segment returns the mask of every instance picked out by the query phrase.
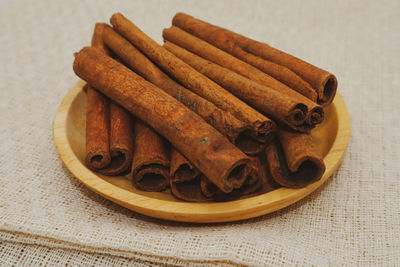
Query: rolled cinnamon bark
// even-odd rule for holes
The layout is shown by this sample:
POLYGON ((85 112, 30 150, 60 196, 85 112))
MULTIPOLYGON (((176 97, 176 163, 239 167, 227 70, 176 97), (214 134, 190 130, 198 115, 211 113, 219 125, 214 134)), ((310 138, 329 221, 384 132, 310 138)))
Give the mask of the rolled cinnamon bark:
POLYGON ((271 143, 266 150, 266 157, 270 173, 276 182, 283 186, 294 188, 300 188, 319 180, 322 176, 325 170, 325 165, 323 160, 317 149, 312 136, 308 133, 295 133, 280 129, 278 135, 279 142, 271 143))
POLYGON ((222 201, 231 200, 240 197, 246 196, 251 194, 255 192, 260 189, 263 183, 263 179, 265 178, 263 174, 263 168, 258 157, 252 157, 252 169, 244 184, 239 188, 234 190, 228 194, 223 192, 214 184, 206 177, 202 176, 200 185, 202 193, 207 197, 218 201, 222 201))
POLYGON ((171 163, 170 172, 171 182, 170 180, 171 193, 176 197, 183 200, 187 201, 198 202, 202 202, 211 200, 203 194, 201 190, 200 183, 202 174, 195 168, 192 165, 182 154, 173 148, 171 150, 171 163))
POLYGON ((281 82, 309 99, 314 102, 317 102, 318 97, 316 92, 310 85, 299 76, 288 68, 267 60, 254 55, 245 51, 237 45, 235 44, 231 51, 225 49, 219 46, 215 43, 211 43, 219 48, 229 53, 255 67, 281 82))
POLYGON ((299 94, 289 96, 282 94, 275 90, 257 83, 226 68, 220 66, 198 56, 174 44, 167 41, 164 45, 164 47, 185 62, 226 89, 252 106, 265 113, 269 116, 297 131, 308 131, 316 126, 315 125, 322 122, 324 112, 321 107, 307 98, 299 94), (309 119, 311 116, 313 120, 309 119))
MULTIPOLYGON (((128 171, 132 161, 132 128, 130 115, 117 104, 110 101, 103 95, 95 89, 89 85, 87 95, 86 142, 86 149, 85 164, 91 169, 105 175, 118 175, 128 171)), ((94 33, 92 39, 92 46, 97 48, 101 52, 106 55, 110 54, 109 50, 105 47, 102 37, 106 24, 102 23, 96 23, 94 33)))
POLYGON ((171 155, 170 176, 172 181, 175 182, 182 182, 189 181, 194 179, 198 176, 200 176, 200 172, 195 168, 193 166, 183 155, 174 148, 172 148, 171 151, 171 155))
POLYGON ((300 95, 300 94, 279 81, 251 65, 214 46, 199 38, 186 32, 175 26, 163 30, 163 35, 164 39, 177 45, 197 55, 214 63, 229 69, 249 79, 285 94, 290 95, 300 95))
POLYGON ((85 165, 89 168, 96 171, 99 169, 105 168, 110 163, 111 159, 109 148, 109 106, 107 98, 95 89, 88 85, 87 90, 87 100, 86 123, 86 142, 85 161, 85 165))
POLYGON ((219 86, 209 79, 198 72, 151 39, 130 21, 121 14, 117 13, 111 17, 110 21, 116 31, 118 32, 132 43, 148 57, 165 71, 176 78, 179 82, 199 95, 213 103, 220 108, 229 112, 237 118, 251 125, 257 133, 257 138, 263 138, 269 141, 275 130, 275 126, 274 122, 250 107, 227 91, 219 86))
POLYGON ((91 47, 86 47, 76 54, 73 66, 75 73, 113 100, 125 108, 138 118, 145 122, 163 136, 187 158, 192 162, 194 166, 225 192, 229 192, 241 186, 246 178, 250 167, 250 159, 216 130, 196 114, 165 92, 147 81, 113 59, 104 55, 96 49, 91 47))
POLYGON ((132 138, 133 134, 132 121, 131 115, 124 109, 116 103, 114 101, 110 101, 110 151, 111 161, 109 165, 104 168, 96 170, 98 172, 102 174, 111 176, 123 174, 129 171, 132 163, 133 151, 133 142, 132 138))
POLYGON ((325 105, 331 103, 336 93, 337 83, 336 77, 332 74, 313 65, 268 45, 251 39, 233 32, 205 22, 183 13, 177 13, 173 19, 173 25, 177 26, 182 29, 225 50, 222 46, 224 42, 228 43, 226 48, 230 49, 228 45, 236 44, 245 51, 269 61, 280 65, 286 67, 294 72, 311 85, 318 95, 318 104, 325 105))
POLYGON ((237 119, 231 114, 217 107, 213 104, 180 85, 163 72, 121 35, 114 31, 111 27, 107 26, 104 30, 103 39, 107 46, 129 67, 134 71, 172 96, 199 115, 210 124, 214 127, 240 149, 247 154, 252 155, 260 153, 271 140, 265 140, 265 138, 258 138, 253 128, 247 124, 237 119))
POLYGON ((140 121, 135 122, 134 137, 134 146, 135 148, 133 158, 131 175, 132 177, 132 182, 135 186, 137 188, 144 191, 164 191, 169 185, 169 168, 170 164, 169 157, 169 152, 165 142, 161 136, 160 136, 152 129, 140 121))

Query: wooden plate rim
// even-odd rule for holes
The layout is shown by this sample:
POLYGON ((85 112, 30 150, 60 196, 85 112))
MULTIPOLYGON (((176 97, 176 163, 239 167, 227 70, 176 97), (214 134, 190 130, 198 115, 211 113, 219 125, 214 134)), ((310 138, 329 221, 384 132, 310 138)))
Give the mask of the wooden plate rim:
POLYGON ((67 138, 67 121, 70 107, 73 101, 86 83, 81 80, 71 88, 63 100, 55 116, 53 124, 53 137, 58 151, 64 164, 76 178, 90 189, 106 198, 127 208, 139 213, 158 218, 176 221, 204 223, 211 222, 226 222, 240 220, 260 216, 280 209, 288 206, 307 196, 324 183, 333 173, 339 166, 346 150, 350 136, 350 118, 347 107, 342 97, 338 92, 333 103, 338 120, 338 126, 337 135, 330 150, 324 159, 325 163, 332 162, 332 164, 327 164, 327 169, 321 180, 300 189, 296 189, 280 188, 273 191, 249 198, 226 202, 210 203, 199 203, 177 202, 152 198, 132 192, 116 186, 104 180, 86 167, 77 157, 74 153, 67 138))

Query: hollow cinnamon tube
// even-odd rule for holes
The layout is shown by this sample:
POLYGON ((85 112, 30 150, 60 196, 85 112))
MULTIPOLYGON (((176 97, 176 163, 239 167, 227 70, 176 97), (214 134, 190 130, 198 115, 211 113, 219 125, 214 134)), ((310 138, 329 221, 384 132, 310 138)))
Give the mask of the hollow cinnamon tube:
MULTIPOLYGON (((110 101, 103 95, 89 85, 88 88, 86 130, 86 151, 85 164, 90 168, 104 175, 119 175, 129 170, 132 160, 132 128, 130 115, 117 104, 110 101)), ((92 39, 92 46, 97 48, 101 52, 106 55, 110 54, 109 50, 105 47, 102 37, 105 27, 105 23, 96 23, 94 33, 92 39)))
POLYGON ((171 192, 174 196, 178 198, 186 201, 199 202, 203 202, 211 199, 203 194, 201 190, 200 183, 202 174, 179 152, 173 148, 171 150, 171 160, 170 175, 171 179, 170 182, 171 192))
POLYGON ((113 100, 125 108, 138 118, 150 126, 163 136, 187 158, 198 169, 218 186, 223 192, 229 192, 242 185, 250 168, 250 159, 203 119, 165 92, 147 81, 113 59, 104 55, 96 49, 91 47, 86 47, 76 54, 73 66, 75 73, 113 100))
POLYGON ((201 174, 200 173, 196 168, 193 167, 193 166, 183 155, 174 148, 172 148, 171 151, 171 155, 170 176, 172 181, 175 182, 182 182, 189 181, 194 179, 201 174))
POLYGON ((176 78, 182 84, 193 91, 197 94, 213 103, 220 108, 229 112, 237 118, 251 125, 257 133, 257 138, 263 138, 269 141, 275 130, 275 126, 274 122, 250 107, 239 99, 207 78, 179 59, 167 50, 158 44, 144 33, 135 25, 121 14, 117 13, 111 17, 110 21, 116 31, 118 32, 132 43, 148 57, 165 71, 176 78))
POLYGON ((257 83, 226 68, 220 66, 198 56, 176 45, 167 41, 163 46, 168 50, 201 73, 213 80, 226 89, 252 106, 265 113, 269 116, 288 126, 297 131, 308 131, 316 126, 315 125, 322 122, 324 112, 321 107, 307 98, 299 94, 292 96, 288 96, 270 88, 257 83), (313 116, 313 120, 308 120, 309 116, 313 116), (317 115, 319 120, 315 120, 317 115))
POLYGON ((173 19, 173 25, 201 39, 250 64, 254 66, 310 99, 315 102, 317 101, 317 94, 313 88, 298 75, 286 67, 264 59, 256 56, 243 50, 235 41, 235 39, 231 36, 230 32, 224 29, 202 21, 182 13, 177 13, 173 19))
POLYGON ((263 172, 262 166, 258 157, 252 157, 252 169, 244 184, 240 188, 236 189, 229 193, 225 193, 218 189, 218 187, 214 184, 206 177, 201 177, 201 182, 200 184, 202 193, 207 197, 219 201, 233 200, 232 199, 252 194, 262 187, 264 177, 263 172))
POLYGON ((133 149, 133 142, 132 138, 133 134, 132 121, 131 115, 124 109, 116 103, 114 101, 110 101, 110 151, 111 161, 109 165, 104 168, 96 170, 98 172, 105 175, 110 175, 110 176, 123 174, 129 171, 132 163, 133 149))
MULTIPOLYGON (((93 170, 97 170, 105 167, 110 163, 111 159, 109 148, 109 106, 108 99, 101 93, 89 85, 87 86, 87 99, 86 122, 86 141, 85 164, 88 167, 93 170)), ((103 24, 97 23, 95 26, 91 42, 93 46, 105 53, 109 53, 105 48, 101 38, 104 28, 103 24)))
POLYGON ((319 180, 322 176, 325 170, 325 165, 322 158, 317 149, 312 136, 308 133, 296 133, 283 130, 279 130, 279 142, 271 143, 266 150, 266 157, 270 173, 276 182, 283 186, 294 188, 300 188, 319 180))
POLYGON ((163 30, 163 35, 164 39, 177 45, 197 55, 214 63, 229 69, 256 82, 288 95, 302 95, 265 73, 253 66, 243 61, 195 36, 188 33, 175 26, 163 30))
POLYGON ((267 60, 288 68, 294 72, 311 85, 316 91, 318 95, 318 104, 325 105, 331 103, 336 93, 337 83, 336 77, 332 74, 313 65, 268 45, 251 39, 236 33, 202 21, 183 13, 177 13, 173 19, 173 24, 184 30, 205 40, 212 42, 216 45, 217 41, 221 46, 223 42, 232 42, 226 40, 233 40, 233 43, 237 44, 245 51, 267 60))
POLYGON ((286 85, 290 88, 296 91, 309 99, 314 102, 317 102, 318 96, 315 90, 305 81, 299 76, 288 68, 267 60, 254 55, 245 51, 237 45, 234 45, 231 51, 225 49, 221 47, 214 43, 211 43, 220 48, 249 64, 257 68, 286 85))
POLYGON ((251 155, 257 154, 262 151, 270 140, 265 140, 265 138, 258 138, 253 128, 247 124, 237 119, 231 114, 217 107, 213 104, 177 83, 163 72, 121 35, 114 31, 111 27, 107 26, 104 30, 103 39, 107 46, 129 67, 134 71, 172 96, 195 112, 220 132, 245 153, 251 155))
POLYGON ((169 159, 169 152, 164 140, 153 130, 142 122, 140 121, 135 122, 134 137, 134 144, 135 150, 134 150, 131 174, 132 178, 132 182, 136 188, 146 191, 161 191, 165 189, 169 186, 169 168, 170 164, 169 159))

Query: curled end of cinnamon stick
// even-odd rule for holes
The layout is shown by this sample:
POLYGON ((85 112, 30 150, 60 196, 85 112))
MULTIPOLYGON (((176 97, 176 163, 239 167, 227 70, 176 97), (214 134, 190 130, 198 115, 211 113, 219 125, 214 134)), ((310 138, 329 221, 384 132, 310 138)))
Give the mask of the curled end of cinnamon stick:
POLYGON ((133 182, 136 187, 141 190, 154 192, 159 191, 163 191, 168 187, 169 183, 169 176, 168 171, 166 167, 160 164, 151 164, 144 164, 134 171, 136 172, 132 174, 133 178, 133 182))
POLYGON ((324 112, 322 107, 320 106, 316 107, 314 107, 309 113, 309 115, 307 119, 307 124, 310 125, 316 125, 322 123, 322 122, 324 119, 324 112))
POLYGON ((127 149, 121 148, 112 148, 110 152, 111 156, 111 160, 109 164, 109 165, 104 168, 96 170, 98 172, 104 175, 114 176, 123 174, 129 172, 132 162, 132 152, 127 149))
POLYGON ((276 123, 272 121, 268 121, 260 122, 259 121, 254 124, 253 125, 255 131, 253 137, 260 142, 269 144, 274 138, 276 134, 276 130, 277 128, 276 123))
POLYGON ((301 103, 298 103, 298 104, 294 106, 294 108, 290 111, 288 115, 288 119, 289 123, 297 126, 303 124, 305 121, 307 117, 308 109, 306 105, 301 103))
POLYGON ((329 105, 333 100, 336 94, 337 88, 337 81, 336 77, 332 74, 329 74, 325 79, 323 83, 321 84, 323 85, 322 94, 323 95, 319 96, 318 103, 319 104, 323 106, 329 105))
POLYGON ((97 171, 100 169, 105 168, 109 163, 110 165, 111 158, 109 153, 105 151, 92 151, 86 155, 85 160, 85 165, 89 167, 91 169, 95 171, 97 171))
POLYGON ((304 187, 309 184, 315 182, 321 178, 325 170, 325 165, 322 158, 314 154, 313 151, 306 152, 302 155, 288 154, 286 156, 279 142, 275 142, 266 148, 266 157, 270 174, 277 183, 283 186, 291 188, 299 188, 304 187), (290 163, 285 159, 289 157, 290 163))
POLYGON ((249 163, 245 160, 244 160, 237 162, 228 172, 227 178, 227 182, 232 185, 233 188, 238 188, 243 184, 247 177, 250 170, 249 163))
POLYGON ((204 195, 202 192, 200 184, 200 176, 195 177, 197 178, 188 181, 180 182, 172 182, 172 179, 170 185, 171 189, 171 193, 177 198, 183 200, 193 202, 203 202, 211 200, 211 198, 204 195))
POLYGON ((249 155, 254 155, 258 154, 263 151, 264 147, 265 148, 266 144, 265 142, 261 142, 255 138, 254 139, 255 134, 253 129, 246 129, 238 134, 234 140, 235 147, 236 146, 246 154, 249 155))

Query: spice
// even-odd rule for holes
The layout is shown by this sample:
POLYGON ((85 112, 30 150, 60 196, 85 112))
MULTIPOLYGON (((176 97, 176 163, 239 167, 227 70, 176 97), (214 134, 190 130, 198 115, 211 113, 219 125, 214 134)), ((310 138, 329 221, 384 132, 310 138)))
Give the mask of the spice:
MULTIPOLYGON (((231 114, 215 106, 215 105, 187 89, 176 82, 163 72, 128 41, 123 37, 108 26, 104 29, 103 38, 105 43, 127 66, 147 80, 162 89, 195 112, 230 140, 230 141, 247 154, 257 154, 262 151, 270 140, 263 138, 257 137, 254 129, 247 124, 237 119, 231 114)), ((274 135, 269 135, 271 140, 274 135)))
POLYGON ((219 201, 224 201, 234 199, 240 197, 247 196, 255 192, 261 188, 264 180, 265 180, 265 176, 263 172, 263 168, 258 157, 252 157, 252 169, 244 184, 240 188, 236 189, 231 192, 227 194, 218 189, 218 187, 214 184, 206 177, 201 177, 201 181, 200 186, 201 186, 201 190, 205 196, 213 199, 219 201))
POLYGON ((175 182, 182 182, 189 181, 194 179, 198 176, 200 176, 200 172, 195 168, 193 166, 181 153, 174 148, 172 148, 171 151, 171 157, 170 176, 172 181, 175 182))
POLYGON ((187 158, 198 169, 223 191, 228 192, 240 187, 248 175, 250 160, 245 154, 238 149, 216 130, 196 114, 165 92, 147 81, 113 59, 104 55, 96 49, 91 47, 86 47, 76 54, 73 66, 75 73, 113 100, 125 108, 138 118, 149 125, 165 138, 187 158))
POLYGON ((171 150, 171 164, 170 171, 171 183, 170 181, 171 192, 174 196, 180 199, 187 201, 198 202, 203 202, 211 199, 203 194, 201 190, 200 183, 202 174, 179 152, 173 148, 171 150))
POLYGON ((152 129, 140 121, 135 122, 134 137, 134 145, 135 149, 134 151, 131 175, 133 184, 139 189, 146 191, 161 191, 165 189, 169 186, 169 168, 170 164, 169 159, 169 152, 165 142, 161 136, 160 136, 152 129))
POLYGON ((177 13, 173 19, 173 25, 177 26, 182 29, 225 50, 222 43, 224 41, 228 43, 237 45, 243 50, 254 55, 266 60, 280 65, 286 67, 294 72, 313 87, 318 96, 318 104, 325 105, 331 103, 336 93, 337 83, 336 77, 332 74, 313 65, 268 45, 251 39, 233 32, 210 24, 183 13, 177 13))
MULTIPOLYGON (((132 128, 130 115, 117 104, 109 100, 101 93, 89 85, 87 95, 86 140, 86 148, 85 165, 94 170, 105 175, 118 175, 128 171, 132 161, 132 128)), ((103 23, 96 23, 94 33, 92 39, 92 46, 95 47, 105 55, 109 55, 110 53, 103 43, 102 36, 105 26, 103 23)))
POLYGON ((312 136, 308 133, 296 133, 280 129, 278 135, 279 142, 271 143, 266 150, 266 157, 270 173, 276 182, 283 186, 294 188, 298 188, 303 187, 320 179, 325 171, 325 166, 322 158, 317 149, 312 136))
POLYGON ((167 41, 163 46, 179 58, 232 93, 244 101, 273 118, 297 131, 308 131, 316 126, 317 124, 322 122, 323 114, 323 109, 315 103, 300 94, 288 95, 283 94, 268 87, 257 83, 226 68, 220 66, 198 56, 176 45, 167 41))
POLYGON ((274 134, 275 126, 274 122, 250 107, 242 101, 203 75, 198 72, 151 39, 130 21, 121 14, 117 13, 112 16, 110 21, 114 28, 118 32, 132 43, 148 57, 165 71, 174 77, 185 86, 193 91, 197 94, 213 103, 220 108, 229 112, 237 118, 251 125, 255 130, 258 138, 264 138, 270 141, 270 136, 274 134))

